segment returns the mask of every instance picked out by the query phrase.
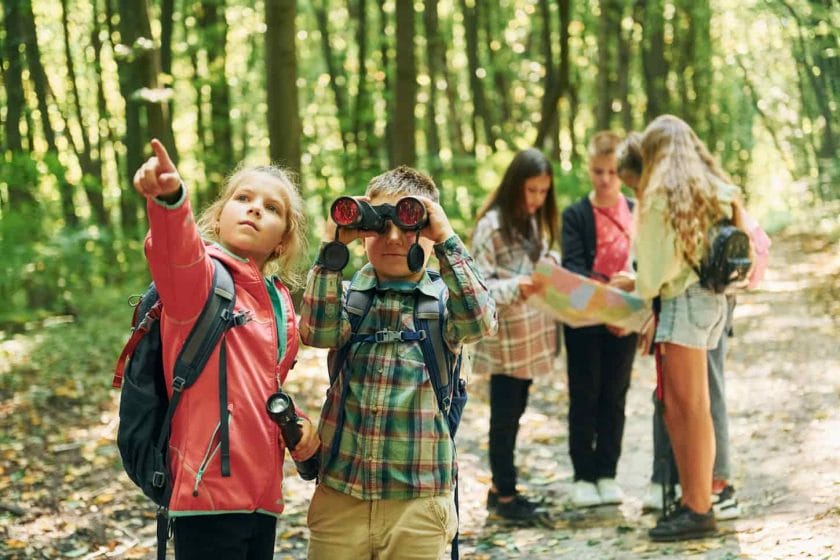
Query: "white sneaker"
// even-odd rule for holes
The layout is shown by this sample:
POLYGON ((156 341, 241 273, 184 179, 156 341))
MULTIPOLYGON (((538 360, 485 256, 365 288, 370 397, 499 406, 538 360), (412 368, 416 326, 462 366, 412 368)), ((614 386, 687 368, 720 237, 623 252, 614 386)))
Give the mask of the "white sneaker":
MULTIPOLYGON (((662 508, 662 486, 660 483, 649 483, 648 489, 643 501, 642 511, 647 512, 660 511, 662 508)), ((678 500, 681 496, 681 488, 678 483, 675 487, 675 499, 678 500)))
POLYGON ((573 505, 580 508, 596 506, 602 503, 598 488, 594 483, 583 480, 579 480, 573 483, 571 498, 573 505))
POLYGON ((727 485, 722 491, 716 494, 712 493, 712 502, 715 513, 716 520, 731 520, 740 517, 741 513, 738 501, 735 495, 735 488, 731 485, 727 485))
POLYGON ((597 488, 602 504, 620 504, 623 500, 623 493, 621 489, 617 484, 614 478, 602 478, 597 480, 597 488))

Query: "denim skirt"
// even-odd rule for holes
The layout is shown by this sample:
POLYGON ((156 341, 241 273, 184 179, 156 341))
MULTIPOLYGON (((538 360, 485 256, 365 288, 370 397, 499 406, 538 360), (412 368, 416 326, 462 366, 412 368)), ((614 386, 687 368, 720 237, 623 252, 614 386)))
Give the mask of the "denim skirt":
POLYGON ((702 287, 699 283, 695 283, 679 296, 669 299, 662 299, 660 314, 655 336, 655 343, 665 342, 695 348, 714 349, 718 344, 726 323, 727 313, 727 303, 725 294, 716 294, 702 287))

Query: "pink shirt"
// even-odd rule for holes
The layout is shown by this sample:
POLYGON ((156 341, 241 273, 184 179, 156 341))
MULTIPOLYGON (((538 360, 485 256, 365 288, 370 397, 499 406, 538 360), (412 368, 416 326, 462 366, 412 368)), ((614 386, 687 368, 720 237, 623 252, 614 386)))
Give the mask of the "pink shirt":
POLYGON ((602 275, 608 279, 618 272, 627 269, 632 237, 632 215, 625 198, 622 195, 613 207, 597 207, 593 205, 596 235, 596 253, 593 265, 594 276, 598 277, 602 275))

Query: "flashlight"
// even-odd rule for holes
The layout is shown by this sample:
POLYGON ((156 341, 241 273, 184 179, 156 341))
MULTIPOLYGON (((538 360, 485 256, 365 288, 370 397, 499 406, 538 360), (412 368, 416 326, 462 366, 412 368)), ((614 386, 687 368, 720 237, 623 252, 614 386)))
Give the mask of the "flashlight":
MULTIPOLYGON (((284 441, 291 452, 294 450, 302 437, 302 431, 297 422, 298 420, 291 397, 283 391, 278 391, 270 396, 266 403, 266 409, 269 416, 279 427, 284 441)), ((294 461, 299 474, 303 480, 313 480, 318 476, 319 462, 317 451, 313 456, 303 461, 294 461)))

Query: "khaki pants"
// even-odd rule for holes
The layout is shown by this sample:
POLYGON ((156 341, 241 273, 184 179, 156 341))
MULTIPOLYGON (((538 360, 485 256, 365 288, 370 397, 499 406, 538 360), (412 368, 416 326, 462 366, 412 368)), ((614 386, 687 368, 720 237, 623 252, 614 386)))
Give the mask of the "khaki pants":
POLYGON ((360 500, 327 487, 321 483, 315 490, 308 513, 308 523, 310 534, 308 560, 362 560, 374 558, 384 560, 439 560, 456 533, 458 522, 452 492, 446 495, 402 500, 360 500))

